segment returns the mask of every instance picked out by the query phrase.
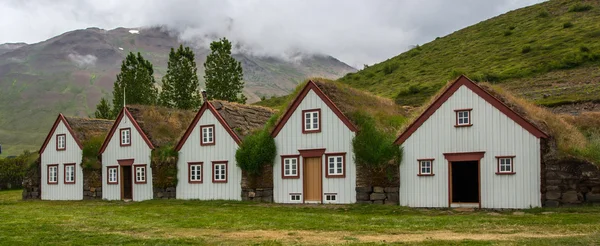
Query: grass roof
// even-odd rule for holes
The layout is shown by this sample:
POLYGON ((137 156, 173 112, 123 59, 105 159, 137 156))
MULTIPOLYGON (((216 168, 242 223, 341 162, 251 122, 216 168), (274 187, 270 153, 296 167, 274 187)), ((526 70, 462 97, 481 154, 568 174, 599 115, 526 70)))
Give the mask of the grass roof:
POLYGON ((97 137, 103 138, 108 132, 114 123, 114 120, 97 119, 89 118, 69 117, 65 117, 68 123, 71 127, 75 136, 80 142, 84 142, 92 138, 97 137))
POLYGON ((196 111, 175 109, 157 106, 139 105, 127 105, 128 110, 155 147, 159 147, 167 145, 175 145, 180 138, 184 133, 189 125, 192 121, 196 113, 196 111))
POLYGON ((214 100, 210 102, 217 111, 240 138, 242 139, 253 131, 264 128, 270 118, 274 115, 276 111, 270 108, 261 106, 241 104, 237 103, 218 100, 214 100))

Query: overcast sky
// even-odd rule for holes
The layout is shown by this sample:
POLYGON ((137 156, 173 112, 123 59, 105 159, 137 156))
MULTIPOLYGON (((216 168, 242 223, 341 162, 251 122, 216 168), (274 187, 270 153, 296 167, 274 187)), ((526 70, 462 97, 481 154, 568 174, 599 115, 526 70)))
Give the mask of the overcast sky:
POLYGON ((328 0, 238 0, 170 0, 50 0, 0 0, 0 43, 13 42, 36 43, 71 30, 92 27, 111 29, 118 27, 137 27, 163 25, 179 31, 182 39, 191 40, 207 35, 225 36, 232 40, 242 42, 246 48, 257 54, 284 56, 298 51, 331 55, 355 67, 380 62, 396 55, 417 44, 422 44, 462 28, 512 10, 537 3, 542 0, 328 0))

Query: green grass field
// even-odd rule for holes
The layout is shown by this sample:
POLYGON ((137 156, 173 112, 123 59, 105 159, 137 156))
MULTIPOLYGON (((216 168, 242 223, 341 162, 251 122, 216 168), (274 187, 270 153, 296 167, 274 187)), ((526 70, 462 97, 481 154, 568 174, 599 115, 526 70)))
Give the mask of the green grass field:
POLYGON ((600 207, 589 207, 550 209, 533 209, 522 211, 486 211, 462 212, 453 210, 415 209, 396 206, 370 205, 286 205, 223 201, 154 200, 143 202, 72 201, 68 202, 36 201, 20 201, 21 191, 0 191, 0 245, 62 244, 79 245, 101 244, 156 245, 192 244, 227 245, 269 245, 362 244, 366 245, 391 243, 437 245, 441 244, 494 245, 528 244, 533 245, 590 245, 600 242, 600 207))

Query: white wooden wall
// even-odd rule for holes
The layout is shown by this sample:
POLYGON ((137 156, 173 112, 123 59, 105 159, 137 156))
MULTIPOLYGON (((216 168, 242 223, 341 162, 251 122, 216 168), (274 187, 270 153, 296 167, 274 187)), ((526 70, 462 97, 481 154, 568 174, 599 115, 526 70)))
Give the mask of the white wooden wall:
MULTIPOLYGON (((326 148, 325 153, 342 152, 346 152, 346 178, 326 178, 326 159, 324 155, 322 158, 322 167, 323 193, 337 193, 337 203, 356 203, 356 167, 354 163, 354 155, 352 151, 352 140, 355 135, 335 114, 320 98, 312 89, 300 104, 276 137, 275 141, 277 148, 277 156, 275 159, 273 170, 274 182, 274 202, 279 203, 297 203, 290 200, 290 193, 303 193, 303 157, 299 158, 300 163, 299 167, 300 175, 300 179, 281 179, 281 155, 299 155, 299 150, 306 149, 311 149, 326 148), (321 133, 302 134, 302 110, 315 109, 321 108, 321 133)), ((326 202, 324 196, 322 201, 326 202)))
POLYGON ((176 196, 179 199, 189 199, 212 200, 222 199, 225 200, 241 200, 241 188, 242 172, 236 163, 235 155, 238 145, 221 124, 215 117, 211 111, 207 109, 203 114, 179 152, 178 167, 178 182, 176 196), (212 161, 220 161, 222 160, 228 161, 227 176, 227 183, 212 183, 212 177, 213 173, 212 166, 212 161), (200 145, 200 125, 215 125, 215 145, 203 146, 200 145), (188 162, 203 162, 202 179, 203 183, 188 183, 188 162))
MULTIPOLYGON (((107 166, 118 166, 118 160, 123 159, 134 159, 134 164, 147 164, 146 177, 148 183, 142 184, 135 184, 134 176, 132 177, 133 189, 133 201, 140 201, 153 199, 152 175, 151 162, 151 150, 140 134, 126 115, 117 123, 119 124, 102 156, 102 171, 103 199, 110 200, 121 200, 121 171, 119 167, 118 174, 119 184, 107 184, 107 166), (120 128, 131 128, 131 146, 120 146, 120 128)), ((135 170, 132 166, 132 175, 135 175, 135 170)))
POLYGON ((485 151, 485 155, 480 164, 481 180, 481 207, 486 208, 525 208, 541 206, 540 179, 540 140, 534 136, 465 86, 462 86, 417 130, 403 143, 404 151, 403 161, 400 167, 400 204, 405 206, 418 207, 448 207, 448 162, 444 157, 443 153, 485 151), (511 156, 515 155, 514 162, 515 175, 496 175, 497 167, 496 156, 511 156), (471 127, 455 127, 455 109, 464 109, 472 108, 471 127), (418 166, 417 159, 435 158, 433 165, 435 177, 418 176, 418 166))
POLYGON ((53 135, 41 156, 41 200, 83 200, 83 174, 81 166, 82 155, 82 151, 77 144, 75 140, 68 130, 65 124, 61 121, 58 125, 53 135), (76 174, 75 179, 75 184, 64 184, 64 164, 66 163, 75 163, 75 170, 76 174), (47 182, 48 176, 48 171, 47 164, 58 164, 58 184, 49 185, 47 182), (66 150, 62 151, 56 151, 56 134, 66 134, 66 150))

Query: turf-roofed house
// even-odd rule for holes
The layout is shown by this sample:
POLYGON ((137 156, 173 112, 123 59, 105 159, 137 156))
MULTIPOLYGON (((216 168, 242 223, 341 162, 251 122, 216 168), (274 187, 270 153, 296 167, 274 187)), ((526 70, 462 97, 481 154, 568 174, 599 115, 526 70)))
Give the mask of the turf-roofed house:
POLYGON ((516 112, 496 97, 464 76, 461 76, 438 94, 431 103, 401 134, 395 142, 404 148, 403 160, 400 169, 400 205, 415 207, 469 207, 492 208, 523 208, 538 207, 542 205, 541 181, 542 165, 541 141, 548 136, 537 126, 516 112))
POLYGON ((352 147, 352 140, 356 134, 357 128, 324 91, 318 85, 326 85, 321 82, 308 81, 279 120, 271 134, 275 140, 278 155, 275 159, 273 168, 274 202, 279 203, 356 203, 356 169, 352 147))
POLYGON ((242 200, 242 171, 236 162, 236 150, 247 135, 258 129, 262 129, 273 114, 274 110, 264 107, 241 104, 217 100, 213 100, 203 104, 185 133, 175 148, 179 155, 177 166, 178 170, 177 199, 189 199, 212 200, 218 199, 229 200, 242 200))
MULTIPOLYGON (((110 128, 114 121, 106 120, 69 117, 59 114, 44 142, 39 151, 40 155, 41 183, 40 187, 42 200, 80 200, 84 199, 84 180, 92 177, 84 177, 84 173, 82 165, 84 144, 89 140, 95 137, 102 137, 110 128)), ((88 183, 93 181, 88 180, 88 183)))
POLYGON ((118 115, 99 152, 102 159, 102 175, 103 199, 110 200, 126 200, 141 201, 156 198, 175 198, 175 186, 177 182, 175 175, 177 171, 175 164, 177 157, 171 149, 194 117, 194 112, 153 106, 128 105, 122 109, 118 115), (163 192, 159 189, 168 189, 163 192))

